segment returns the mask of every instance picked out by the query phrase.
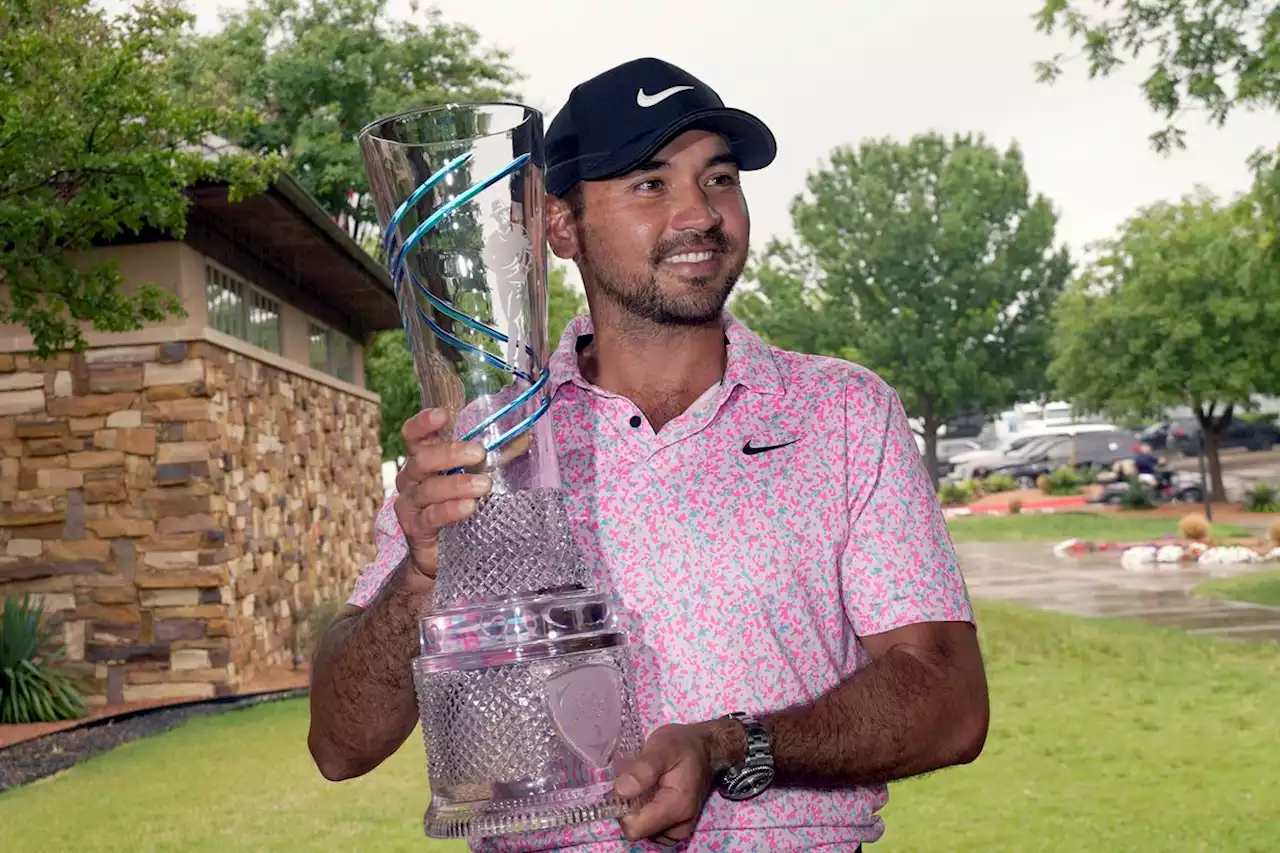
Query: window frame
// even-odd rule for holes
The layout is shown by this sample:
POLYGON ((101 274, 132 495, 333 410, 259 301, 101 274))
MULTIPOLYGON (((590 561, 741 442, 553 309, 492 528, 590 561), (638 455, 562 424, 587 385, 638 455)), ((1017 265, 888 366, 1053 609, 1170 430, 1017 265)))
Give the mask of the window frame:
POLYGON ((284 356, 284 301, 266 291, 222 265, 206 257, 205 262, 206 273, 204 298, 206 311, 206 324, 209 328, 269 353, 280 356, 284 356), (215 283, 225 288, 229 284, 238 285, 235 291, 239 300, 238 313, 238 332, 219 328, 214 321, 214 306, 211 301, 209 289, 215 283), (276 350, 265 346, 254 339, 255 325, 252 320, 255 309, 269 310, 274 309, 276 350), (214 282, 214 273, 221 276, 226 281, 214 282))
POLYGON ((348 336, 333 328, 308 316, 307 320, 308 336, 308 366, 340 381, 355 385, 360 385, 356 380, 356 363, 355 350, 357 346, 356 342, 348 336), (325 365, 317 366, 311 352, 312 338, 316 332, 323 332, 325 341, 325 365), (338 352, 340 346, 345 353, 345 363, 341 361, 338 352), (346 375, 342 375, 344 366, 346 375))

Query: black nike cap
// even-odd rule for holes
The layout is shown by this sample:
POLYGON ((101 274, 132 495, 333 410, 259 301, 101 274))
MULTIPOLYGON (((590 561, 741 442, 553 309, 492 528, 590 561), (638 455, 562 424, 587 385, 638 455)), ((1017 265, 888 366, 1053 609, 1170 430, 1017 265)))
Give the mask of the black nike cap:
POLYGON ((728 108, 714 90, 688 72, 657 58, 641 58, 622 64, 576 86, 548 128, 545 139, 546 161, 545 177, 546 191, 561 197, 578 182, 614 178, 635 169, 680 133, 690 130, 704 130, 722 135, 743 171, 765 168, 776 156, 776 140, 762 120, 742 110, 728 108))

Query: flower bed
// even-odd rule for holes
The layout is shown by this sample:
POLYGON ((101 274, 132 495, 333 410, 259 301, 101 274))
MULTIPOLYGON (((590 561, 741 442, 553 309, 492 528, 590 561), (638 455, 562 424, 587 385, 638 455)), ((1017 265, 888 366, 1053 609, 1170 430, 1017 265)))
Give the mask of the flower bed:
POLYGON ((1078 539, 1068 539, 1054 546, 1054 554, 1059 557, 1080 556, 1091 553, 1120 553, 1122 567, 1132 571, 1151 570, 1157 568, 1175 568, 1181 564, 1194 563, 1207 566, 1280 561, 1280 546, 1265 545, 1254 547, 1242 544, 1216 544, 1183 539, 1171 534, 1158 540, 1138 543, 1094 542, 1078 539))

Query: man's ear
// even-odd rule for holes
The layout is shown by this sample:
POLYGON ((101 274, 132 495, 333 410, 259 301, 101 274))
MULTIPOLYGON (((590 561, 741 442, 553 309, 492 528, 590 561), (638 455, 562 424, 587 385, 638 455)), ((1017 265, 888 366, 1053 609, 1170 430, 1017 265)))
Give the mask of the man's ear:
POLYGON ((573 260, 579 252, 577 233, 572 206, 562 198, 548 195, 546 201, 546 228, 548 243, 554 254, 562 260, 573 260))

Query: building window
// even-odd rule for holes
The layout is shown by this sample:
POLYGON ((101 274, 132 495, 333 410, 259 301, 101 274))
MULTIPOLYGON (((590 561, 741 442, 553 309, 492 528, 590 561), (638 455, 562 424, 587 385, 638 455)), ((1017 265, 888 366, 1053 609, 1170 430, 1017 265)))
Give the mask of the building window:
POLYGON ((340 379, 347 382, 354 382, 353 371, 354 360, 352 342, 344 337, 336 342, 334 359, 335 363, 335 375, 340 379))
POLYGON ((324 326, 311 322, 308 329, 309 339, 309 358, 311 367, 349 383, 355 383, 355 343, 346 337, 324 326))
POLYGON ((281 354, 281 314, 280 303, 248 285, 243 281, 211 264, 206 264, 206 302, 210 328, 277 354, 281 354))
POLYGON ((206 299, 210 326, 218 331, 241 339, 245 339, 244 316, 243 283, 209 264, 206 268, 206 299))
POLYGON ((309 358, 311 367, 319 371, 330 372, 331 331, 312 322, 309 326, 309 358))
POLYGON ((249 342, 263 349, 277 354, 281 353, 281 313, 279 303, 256 291, 251 291, 248 311, 249 342))

